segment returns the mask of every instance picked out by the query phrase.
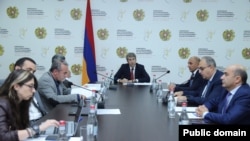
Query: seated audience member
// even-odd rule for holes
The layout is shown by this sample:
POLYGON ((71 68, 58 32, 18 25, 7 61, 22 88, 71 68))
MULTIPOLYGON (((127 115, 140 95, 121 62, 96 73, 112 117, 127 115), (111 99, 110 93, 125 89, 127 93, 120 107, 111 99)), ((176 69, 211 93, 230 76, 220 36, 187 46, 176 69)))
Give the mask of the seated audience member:
POLYGON ((200 58, 196 56, 193 56, 189 58, 188 63, 188 68, 191 73, 192 73, 190 79, 188 80, 184 83, 180 84, 176 84, 173 86, 168 86, 173 88, 170 89, 174 89, 175 92, 180 91, 185 91, 196 90, 200 88, 200 86, 202 86, 206 84, 207 80, 203 79, 200 73, 199 72, 199 68, 198 70, 200 59, 200 58))
MULTIPOLYGON (((47 114, 46 108, 44 106, 41 100, 39 93, 36 91, 34 94, 34 96, 30 105, 29 114, 31 124, 32 124, 43 116, 47 114)), ((18 69, 26 70, 34 74, 36 71, 36 63, 32 58, 26 57, 22 57, 15 62, 14 66, 14 70, 20 70, 18 69)))
POLYGON ((224 75, 221 77, 222 81, 222 86, 228 91, 224 93, 219 97, 216 97, 206 102, 201 106, 199 106, 196 110, 197 115, 201 116, 203 117, 205 121, 211 122, 219 124, 244 124, 250 125, 250 88, 248 84, 247 83, 247 73, 245 68, 241 65, 235 64, 236 65, 231 65, 226 68, 224 72, 224 75))
POLYGON ((144 65, 138 64, 136 61, 136 55, 133 53, 128 53, 126 56, 127 63, 126 64, 122 64, 118 71, 117 72, 114 76, 114 83, 120 82, 119 83, 136 82, 150 82, 150 78, 144 67, 144 65))
POLYGON ((85 99, 85 96, 81 94, 75 94, 71 95, 71 89, 64 86, 63 82, 65 79, 67 75, 68 71, 68 63, 65 61, 59 59, 54 61, 53 60, 50 70, 42 75, 38 81, 38 92, 40 93, 42 100, 46 105, 48 108, 48 110, 52 110, 57 104, 62 103, 76 103, 80 102, 81 99, 85 99))
MULTIPOLYGON (((69 78, 71 77, 71 72, 69 69, 66 77, 64 81, 63 80, 63 84, 64 84, 66 88, 71 88, 72 84, 72 83, 69 78)), ((57 60, 64 61, 66 60, 65 56, 64 56, 60 54, 55 54, 52 58, 52 63, 57 60)))
MULTIPOLYGON (((47 114, 47 111, 43 104, 41 100, 40 94, 36 91, 34 94, 34 96, 30 105, 29 112, 30 120, 31 124, 33 124, 43 116, 47 114)), ((19 59, 18 59, 15 64, 14 67, 15 70, 22 69, 22 70, 26 70, 34 74, 36 71, 36 62, 32 59, 28 57, 23 57, 19 59)))
POLYGON ((208 56, 203 56, 205 57, 202 57, 200 62, 199 65, 199 71, 203 78, 207 80, 207 83, 199 88, 198 90, 192 91, 183 91, 175 92, 175 96, 177 96, 178 103, 180 101, 187 101, 189 106, 197 106, 202 104, 209 99, 220 96, 220 94, 224 92, 226 90, 221 86, 222 82, 220 78, 223 74, 224 73, 216 69, 216 63, 214 59, 212 57, 208 56))
POLYGON ((48 128, 52 126, 59 127, 59 122, 53 119, 44 121, 39 125, 37 124, 30 126, 29 117, 29 107, 32 100, 33 94, 35 93, 37 86, 37 81, 34 75, 28 71, 24 70, 15 70, 11 72, 3 84, 0 88, 0 129, 1 127, 0 134, 0 140, 9 141, 24 140, 30 137, 37 135, 42 131, 44 131, 48 128))

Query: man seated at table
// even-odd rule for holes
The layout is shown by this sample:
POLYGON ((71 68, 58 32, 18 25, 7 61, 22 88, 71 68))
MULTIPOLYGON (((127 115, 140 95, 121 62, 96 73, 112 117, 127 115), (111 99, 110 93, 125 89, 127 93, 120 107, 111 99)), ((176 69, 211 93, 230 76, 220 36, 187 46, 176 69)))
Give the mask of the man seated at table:
POLYGON ((126 64, 122 64, 121 66, 117 72, 114 76, 114 83, 126 83, 131 82, 129 83, 136 82, 150 82, 150 78, 144 67, 145 66, 136 62, 136 57, 135 53, 128 53, 126 56, 127 63, 126 64))
POLYGON ((68 71, 68 62, 67 64, 66 60, 62 60, 58 59, 53 61, 51 67, 49 71, 43 74, 40 78, 38 82, 38 91, 40 94, 43 101, 46 105, 48 108, 48 110, 52 110, 57 104, 62 103, 76 103, 80 102, 81 99, 85 99, 86 98, 85 96, 81 94, 77 94, 71 95, 71 88, 66 88, 63 83, 67 75, 68 71))
POLYGON ((181 84, 177 84, 171 85, 172 83, 167 87, 170 89, 174 89, 175 92, 180 91, 184 91, 197 90, 202 86, 206 84, 207 80, 203 79, 200 73, 199 72, 199 68, 198 70, 200 59, 200 58, 196 56, 193 56, 189 58, 188 63, 188 68, 191 73, 190 79, 185 82, 181 84))
POLYGON ((217 97, 209 100, 202 105, 197 107, 196 111, 197 115, 203 117, 205 121, 220 124, 242 124, 246 125, 246 124, 250 125, 250 88, 248 84, 247 83, 247 73, 245 68, 241 65, 235 64, 236 65, 231 65, 226 68, 224 72, 224 75, 221 77, 222 81, 222 86, 227 90, 226 92, 222 94, 218 93, 220 96, 217 97))
POLYGON ((183 91, 175 92, 175 96, 177 96, 177 101, 179 102, 183 101, 187 101, 189 106, 197 106, 202 104, 209 99, 211 99, 215 97, 218 97, 220 93, 222 93, 226 90, 221 86, 222 82, 220 78, 223 74, 224 73, 216 69, 216 63, 214 59, 212 57, 208 56, 203 56, 205 57, 202 57, 200 62, 199 65, 199 70, 203 78, 207 80, 207 83, 204 85, 203 86, 201 85, 199 89, 194 91, 183 91))

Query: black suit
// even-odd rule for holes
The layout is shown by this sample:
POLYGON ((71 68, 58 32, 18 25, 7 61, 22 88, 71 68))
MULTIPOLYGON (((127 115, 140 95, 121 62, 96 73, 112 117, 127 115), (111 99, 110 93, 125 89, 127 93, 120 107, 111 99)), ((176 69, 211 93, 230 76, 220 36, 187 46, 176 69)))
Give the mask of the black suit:
MULTIPOLYGON (((138 82, 150 82, 150 78, 143 65, 136 63, 135 71, 134 75, 135 79, 138 79, 138 82)), ((117 72, 114 76, 114 82, 117 83, 117 80, 120 79, 126 78, 126 79, 130 80, 130 67, 128 63, 124 64, 123 63, 117 72)))
POLYGON ((199 74, 199 70, 197 70, 195 74, 193 75, 195 76, 190 77, 190 78, 186 83, 180 84, 176 84, 175 91, 184 91, 197 90, 202 86, 204 86, 207 82, 207 80, 203 79, 200 73, 199 74), (192 80, 192 84, 190 84, 191 82, 192 80))

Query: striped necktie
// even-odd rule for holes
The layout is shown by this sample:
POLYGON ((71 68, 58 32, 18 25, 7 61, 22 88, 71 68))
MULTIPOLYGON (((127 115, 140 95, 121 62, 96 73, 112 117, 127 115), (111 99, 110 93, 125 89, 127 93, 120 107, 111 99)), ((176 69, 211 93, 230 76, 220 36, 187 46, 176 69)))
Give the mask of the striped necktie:
POLYGON ((232 96, 233 95, 229 92, 226 96, 226 97, 223 101, 224 105, 223 103, 222 113, 226 113, 225 112, 227 109, 232 96))

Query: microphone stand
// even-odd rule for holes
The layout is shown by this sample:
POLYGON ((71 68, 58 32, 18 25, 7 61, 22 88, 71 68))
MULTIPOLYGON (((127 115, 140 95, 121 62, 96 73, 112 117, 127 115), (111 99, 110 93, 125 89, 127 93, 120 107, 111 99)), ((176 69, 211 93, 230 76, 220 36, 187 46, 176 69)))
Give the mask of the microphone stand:
MULTIPOLYGON (((104 77, 109 79, 113 81, 114 81, 114 79, 108 76, 95 72, 97 74, 104 77)), ((113 82, 112 85, 110 85, 108 89, 113 90, 117 90, 117 88, 114 84, 113 86, 113 82)), ((112 76, 112 75, 113 74, 109 75, 112 76)))
POLYGON ((153 83, 157 83, 156 81, 160 78, 169 73, 170 73, 170 70, 167 70, 166 72, 161 75, 157 78, 154 79, 150 87, 150 92, 153 92, 153 83), (154 81, 155 81, 156 82, 154 82, 154 81))
MULTIPOLYGON (((97 101, 97 108, 100 109, 104 109, 105 107, 105 102, 102 94, 98 93, 98 91, 96 91, 96 95, 97 93, 100 97, 97 101)), ((88 89, 82 86, 77 85, 73 83, 72 84, 72 85, 86 90, 91 91, 93 90, 89 89, 88 89)))

